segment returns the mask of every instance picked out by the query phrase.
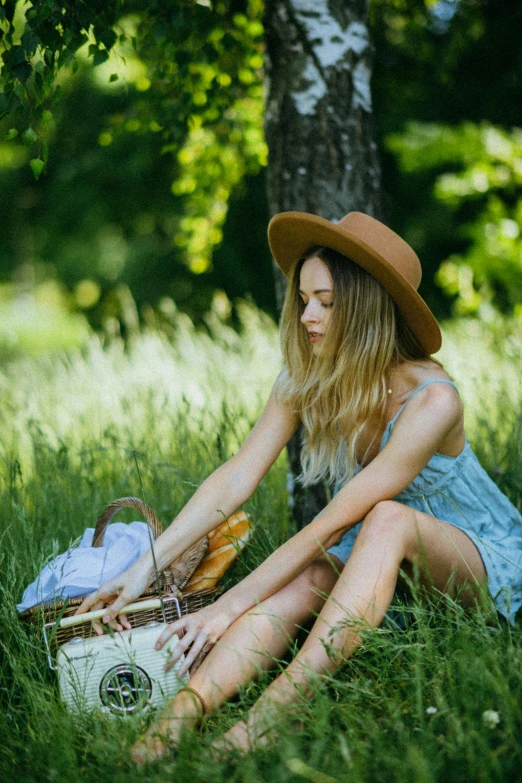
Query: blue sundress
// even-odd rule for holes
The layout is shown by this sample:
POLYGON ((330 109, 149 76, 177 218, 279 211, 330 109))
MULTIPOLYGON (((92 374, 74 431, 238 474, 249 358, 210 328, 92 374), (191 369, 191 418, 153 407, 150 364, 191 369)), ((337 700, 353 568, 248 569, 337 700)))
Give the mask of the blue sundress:
MULTIPOLYGON (((513 623, 517 611, 522 604, 522 515, 500 490, 482 467, 466 439, 464 450, 456 457, 435 453, 423 469, 408 486, 393 499, 410 507, 429 514, 464 531, 476 546, 482 558, 488 576, 488 589, 498 612, 513 623)), ((346 564, 362 524, 360 522, 343 535, 340 543, 326 550, 346 564)), ((387 426, 382 438, 379 451, 383 449, 389 441, 396 421, 411 398, 429 384, 436 382, 445 383, 457 388, 451 381, 436 378, 425 381, 412 392, 387 426)))

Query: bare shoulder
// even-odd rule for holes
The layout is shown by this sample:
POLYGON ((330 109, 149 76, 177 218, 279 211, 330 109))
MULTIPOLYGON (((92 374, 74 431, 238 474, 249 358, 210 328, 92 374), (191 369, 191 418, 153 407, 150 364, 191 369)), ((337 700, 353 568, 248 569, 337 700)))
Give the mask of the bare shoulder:
MULTIPOLYGON (((399 396, 394 401, 394 406, 391 410, 392 415, 407 401, 404 411, 403 421, 410 421, 412 417, 421 416, 425 418, 428 423, 444 422, 444 429, 449 429, 460 436, 458 442, 463 438, 463 411, 462 402, 453 380, 440 364, 431 360, 415 362, 408 362, 396 368, 393 379, 398 389, 399 396)), ((453 451, 453 443, 447 445, 453 451)))
MULTIPOLYGON (((435 382, 428 385, 415 396, 418 397, 417 404, 424 409, 429 410, 431 416, 440 416, 457 421, 461 420, 463 416, 463 408, 461 398, 456 388, 448 383, 437 383, 435 382)), ((414 402, 415 398, 413 398, 412 403, 414 402)))
MULTIPOLYGON (((448 382, 430 382, 411 397, 397 423, 396 434, 400 437, 411 436, 412 427, 428 442, 435 444, 438 452, 448 456, 455 457, 461 452, 465 442, 464 421, 462 401, 456 388, 448 382)), ((436 369, 428 368, 428 373, 424 370, 413 378, 413 384, 416 389, 428 380, 452 381, 450 377, 439 365, 435 365, 436 369)))

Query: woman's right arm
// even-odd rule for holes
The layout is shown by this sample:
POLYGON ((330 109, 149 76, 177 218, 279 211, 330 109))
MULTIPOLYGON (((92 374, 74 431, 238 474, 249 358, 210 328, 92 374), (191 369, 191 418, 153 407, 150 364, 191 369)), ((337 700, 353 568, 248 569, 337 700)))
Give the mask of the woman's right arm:
MULTIPOLYGON (((158 570, 163 570, 197 540, 218 526, 251 496, 297 428, 300 418, 277 399, 273 389, 264 411, 236 455, 213 472, 202 484, 166 530, 154 543, 154 553, 158 570)), ((155 571, 152 555, 150 549, 129 569, 86 598, 78 609, 77 614, 108 605, 104 621, 115 619, 124 606, 139 597, 154 579, 155 571)))

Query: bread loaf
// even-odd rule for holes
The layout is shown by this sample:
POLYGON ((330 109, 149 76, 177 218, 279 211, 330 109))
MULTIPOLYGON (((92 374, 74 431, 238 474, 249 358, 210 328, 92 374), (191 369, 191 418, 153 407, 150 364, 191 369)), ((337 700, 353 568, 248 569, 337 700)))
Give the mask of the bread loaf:
POLYGON ((213 588, 236 559, 245 546, 251 534, 251 527, 244 511, 238 511, 226 520, 217 528, 208 534, 209 546, 207 554, 200 564, 183 590, 184 594, 213 588))

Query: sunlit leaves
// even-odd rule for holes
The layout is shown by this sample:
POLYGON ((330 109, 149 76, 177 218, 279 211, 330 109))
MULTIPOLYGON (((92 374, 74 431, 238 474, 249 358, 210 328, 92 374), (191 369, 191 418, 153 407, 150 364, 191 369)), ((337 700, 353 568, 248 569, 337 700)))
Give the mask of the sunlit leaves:
POLYGON ((223 145, 218 142, 215 132, 207 128, 197 127, 192 130, 184 146, 178 155, 182 173, 174 182, 172 188, 175 195, 185 195, 185 216, 181 219, 175 239, 177 245, 185 249, 186 262, 193 273, 198 274, 208 271, 211 265, 212 250, 222 239, 221 229, 226 216, 228 199, 231 191, 245 173, 245 161, 240 149, 232 144, 223 145))
POLYGON ((30 166, 34 176, 36 180, 39 178, 45 167, 44 161, 38 158, 30 159, 30 166))
POLYGON ((435 171, 434 196, 453 212, 471 215, 473 219, 463 222, 459 238, 466 240, 467 249, 458 254, 454 254, 442 264, 437 276, 438 283, 455 299, 455 311, 461 314, 477 313, 492 304, 506 312, 516 311, 522 301, 522 129, 516 128, 509 131, 484 123, 480 125, 468 123, 455 127, 431 124, 411 123, 403 133, 390 136, 389 146, 395 153, 402 169, 409 172, 435 171))
MULTIPOLYGON (((175 155, 179 170, 171 189, 183 202, 184 219, 178 222, 175 243, 184 250, 186 263, 192 272, 200 273, 210 268, 213 248, 219 244, 229 196, 246 173, 254 173, 265 164, 267 155, 262 128, 263 3, 259 0, 246 0, 242 6, 227 0, 213 3, 179 0, 175 3, 150 0, 136 11, 132 35, 125 26, 115 26, 120 13, 125 10, 122 0, 93 0, 89 3, 67 3, 63 0, 30 0, 17 23, 10 4, 2 5, 6 43, 2 54, 4 95, 0 95, 0 115, 17 110, 16 124, 25 146, 38 148, 30 151, 31 167, 36 178, 44 171, 46 158, 41 147, 54 128, 50 110, 57 99, 56 77, 60 69, 77 63, 73 60, 79 47, 88 42, 88 55, 95 66, 105 62, 117 41, 132 36, 132 45, 147 69, 135 85, 138 92, 147 92, 147 100, 134 102, 130 115, 98 134, 99 146, 108 147, 119 133, 162 132, 165 153, 175 155), (20 42, 12 37, 16 23, 20 42)), ((108 83, 118 80, 113 68, 107 75, 108 83)))
MULTIPOLYGON (((105 61, 117 38, 113 28, 124 0, 92 0, 88 3, 59 0, 29 0, 24 4, 17 4, 11 0, 3 0, 0 13, 0 87, 0 118, 11 113, 16 124, 20 126, 30 124, 37 140, 42 141, 46 137, 40 126, 46 123, 44 115, 60 97, 60 88, 56 86, 56 78, 60 69, 71 64, 77 51, 90 37, 93 41, 88 50, 95 65, 105 61)), ((35 163, 32 167, 35 174, 39 166, 35 163)))
POLYGON ((231 13, 229 2, 203 5, 183 0, 174 7, 149 0, 149 14, 140 21, 137 38, 139 55, 148 65, 151 82, 150 99, 155 107, 155 122, 162 128, 165 141, 164 152, 175 155, 180 172, 172 184, 172 192, 183 199, 184 216, 179 222, 175 238, 176 245, 183 249, 187 265, 192 272, 199 274, 210 269, 213 249, 221 240, 221 229, 226 216, 229 195, 246 173, 253 173, 266 163, 267 152, 262 129, 263 95, 261 79, 263 60, 262 3, 257 0, 246 0, 244 13, 231 13))
POLYGON ((222 241, 221 229, 226 217, 228 200, 231 192, 247 173, 254 173, 266 164, 267 150, 262 128, 262 101, 246 98, 236 102, 219 122, 205 125, 200 117, 192 117, 191 128, 186 142, 178 152, 177 159, 180 166, 180 175, 172 185, 173 194, 185 196, 185 216, 180 223, 175 244, 185 249, 187 264, 192 272, 201 273, 210 270, 213 248, 222 241))
POLYGON ((37 140, 37 136, 35 132, 32 128, 27 128, 22 134, 22 139, 25 146, 29 146, 37 140))

